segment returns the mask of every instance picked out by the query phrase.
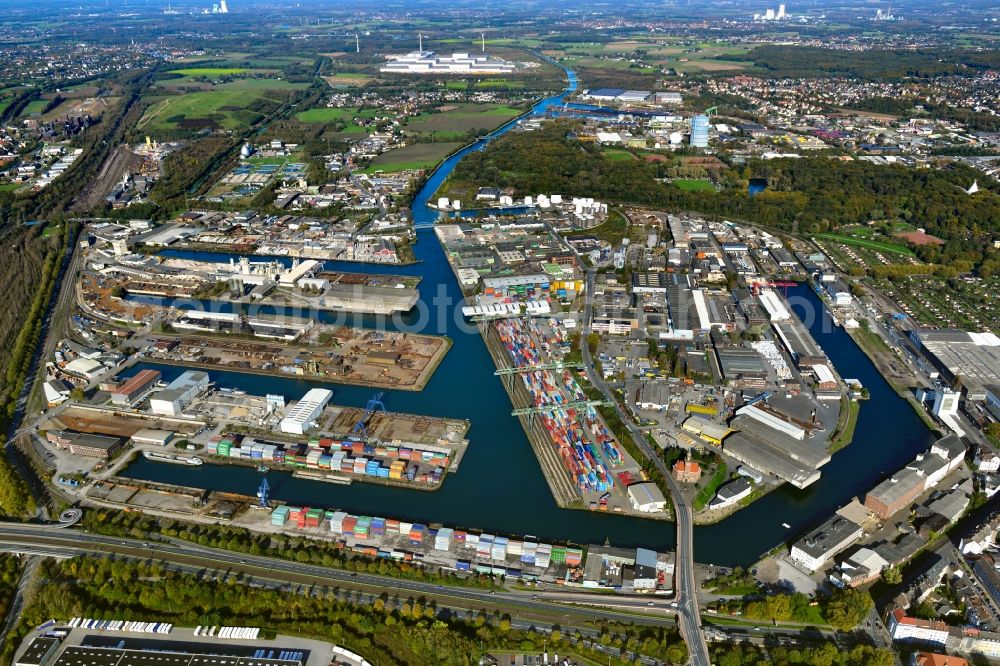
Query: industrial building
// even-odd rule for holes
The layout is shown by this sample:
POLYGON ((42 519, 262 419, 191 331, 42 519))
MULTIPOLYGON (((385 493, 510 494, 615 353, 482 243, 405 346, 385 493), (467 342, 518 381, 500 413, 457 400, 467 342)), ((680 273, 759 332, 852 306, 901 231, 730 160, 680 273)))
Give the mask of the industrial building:
POLYGON ((111 403, 120 406, 129 406, 133 405, 143 398, 155 385, 161 376, 160 371, 145 369, 140 371, 117 387, 111 394, 111 403))
POLYGON ((59 648, 60 642, 58 638, 49 636, 38 636, 33 638, 26 648, 14 662, 15 666, 45 666, 51 659, 54 654, 59 648))
POLYGON ((597 88, 585 90, 581 94, 580 99, 600 102, 641 103, 646 101, 652 96, 652 92, 647 90, 628 90, 620 88, 597 88))
POLYGON ((753 489, 752 485, 748 478, 742 476, 723 485, 718 489, 715 497, 711 501, 708 509, 715 510, 723 509, 734 505, 742 499, 750 495, 753 489))
POLYGON ((651 482, 643 482, 630 485, 627 489, 629 501, 634 509, 640 512, 648 513, 664 511, 666 504, 666 500, 663 494, 657 486, 651 482))
POLYGON ((177 416, 181 414, 202 389, 208 386, 210 382, 209 376, 205 371, 191 370, 183 373, 163 390, 155 393, 150 398, 150 410, 155 414, 167 416, 177 416))
POLYGON ((381 67, 380 71, 384 73, 409 74, 504 74, 513 72, 515 68, 514 63, 484 55, 480 56, 474 56, 467 53, 454 53, 450 56, 440 56, 431 51, 418 50, 393 59, 381 67))
POLYGON ((143 428, 133 434, 131 440, 137 444, 149 444, 153 445, 164 446, 170 442, 174 434, 172 431, 148 428, 143 428))
POLYGON ((864 505, 881 518, 885 519, 905 508, 924 491, 937 485, 939 481, 962 465, 967 450, 957 435, 951 434, 937 441, 926 451, 918 455, 915 460, 880 483, 866 494, 864 505))
POLYGON ((279 426, 281 432, 285 433, 303 435, 321 413, 332 397, 332 390, 315 388, 308 391, 295 405, 281 421, 279 426))
POLYGON ((120 438, 65 430, 63 431, 48 431, 45 438, 58 448, 68 450, 72 454, 98 458, 108 460, 116 456, 124 446, 124 440, 120 438))
POLYGON ((967 332, 955 329, 937 329, 933 330, 915 329, 908 334, 913 342, 948 382, 953 383, 960 377, 968 399, 975 400, 984 400, 986 395, 986 386, 1000 383, 1000 337, 988 332, 980 333, 967 332))
POLYGON ((824 563, 859 539, 863 533, 862 527, 836 513, 792 545, 790 558, 811 572, 820 569, 824 563))
POLYGON ((691 121, 691 129, 690 144, 692 147, 707 148, 709 144, 709 132, 710 122, 708 116, 699 114, 694 116, 691 121))
POLYGON ((97 378, 107 372, 108 368, 101 363, 95 360, 80 357, 69 362, 64 369, 67 373, 90 380, 97 378))
POLYGON ((716 346, 715 349, 721 371, 727 383, 731 385, 758 386, 762 388, 768 375, 767 368, 762 357, 754 350, 735 347, 728 347, 716 346))

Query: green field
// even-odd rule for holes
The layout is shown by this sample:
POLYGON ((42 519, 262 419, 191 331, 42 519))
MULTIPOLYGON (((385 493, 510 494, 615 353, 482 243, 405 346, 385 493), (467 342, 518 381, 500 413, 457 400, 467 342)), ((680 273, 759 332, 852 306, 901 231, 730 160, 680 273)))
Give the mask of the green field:
POLYGON ((464 144, 458 143, 418 143, 391 150, 375 158, 369 167, 364 170, 367 174, 377 171, 392 172, 405 170, 426 169, 434 166, 464 144))
POLYGON ((210 77, 217 77, 244 74, 250 70, 243 68, 211 67, 196 68, 171 70, 167 73, 179 75, 187 78, 199 76, 210 77))
POLYGON ((229 90, 225 91, 201 91, 163 98, 148 108, 137 125, 138 129, 196 129, 198 124, 209 126, 213 125, 227 129, 235 129, 248 124, 250 117, 257 114, 246 111, 247 107, 261 97, 259 93, 249 90, 229 90))
POLYGON ((704 179, 679 179, 672 181, 678 188, 687 191, 714 190, 715 188, 713 184, 709 181, 704 179))
POLYGON ((261 78, 241 78, 231 81, 214 85, 212 89, 219 91, 245 91, 290 90, 303 90, 309 87, 309 84, 304 82, 291 82, 283 79, 261 78))
POLYGON ((458 138, 472 130, 490 130, 521 114, 521 110, 505 106, 492 106, 464 104, 453 110, 422 114, 409 120, 404 128, 407 132, 415 134, 428 134, 454 136, 458 138))
POLYGON ((814 235, 818 238, 835 242, 862 247, 875 250, 909 256, 914 256, 914 254, 909 248, 899 245, 838 234, 821 233, 814 235))
POLYGON ((506 89, 508 88, 515 89, 525 88, 525 82, 506 79, 495 79, 475 82, 473 87, 479 89, 506 89))
POLYGON ((605 157, 611 160, 620 161, 624 161, 636 159, 634 154, 626 150, 613 148, 611 149, 604 149, 602 152, 605 157))
POLYGON ((373 109, 367 109, 360 111, 355 107, 344 107, 340 108, 324 107, 305 110, 296 114, 296 118, 304 123, 323 123, 350 122, 356 117, 372 118, 377 115, 377 111, 373 109))
POLYGON ((37 99, 28 103, 22 111, 22 115, 40 114, 44 109, 48 103, 48 100, 42 99, 37 99))

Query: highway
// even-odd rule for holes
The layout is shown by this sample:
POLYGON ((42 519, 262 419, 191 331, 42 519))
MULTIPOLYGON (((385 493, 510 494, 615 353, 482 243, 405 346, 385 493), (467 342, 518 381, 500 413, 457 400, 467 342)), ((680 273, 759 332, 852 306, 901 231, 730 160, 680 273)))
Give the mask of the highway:
POLYGON ((654 463, 668 483, 673 502, 677 530, 675 564, 678 621, 681 633, 688 647, 692 663, 696 666, 710 666, 711 662, 707 644, 701 624, 693 550, 693 519, 691 507, 681 492, 661 456, 656 453, 649 444, 644 433, 625 412, 614 394, 595 370, 592 357, 587 340, 592 316, 595 269, 587 270, 587 282, 585 290, 585 307, 582 325, 581 350, 584 366, 590 381, 614 405, 619 418, 628 429, 634 442, 648 459, 654 463))

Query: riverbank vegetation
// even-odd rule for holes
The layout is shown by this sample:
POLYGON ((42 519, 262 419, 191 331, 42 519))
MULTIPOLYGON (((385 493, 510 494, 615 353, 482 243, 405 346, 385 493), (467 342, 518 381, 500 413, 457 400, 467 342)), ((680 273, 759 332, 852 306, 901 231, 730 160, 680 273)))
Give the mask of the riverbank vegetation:
MULTIPOLYGON (((259 626, 265 635, 286 634, 330 641, 362 655, 372 663, 403 663, 415 666, 475 664, 485 650, 539 650, 544 643, 563 654, 576 652, 585 659, 606 663, 608 656, 575 643, 578 637, 554 628, 552 633, 514 629, 509 616, 483 611, 470 621, 461 621, 428 599, 398 599, 385 592, 369 604, 347 602, 334 588, 314 589, 295 594, 248 585, 229 575, 218 581, 210 572, 202 576, 174 572, 159 564, 94 558, 78 558, 62 561, 45 560, 39 573, 46 582, 43 594, 35 594, 18 629, 18 637, 50 618, 91 617, 97 618, 152 617, 181 626, 210 625, 259 626)), ((686 661, 686 648, 675 631, 659 628, 603 626, 599 643, 641 653, 674 663, 686 661)), ((8 657, 18 641, 9 641, 4 654, 8 657)), ((626 664, 625 659, 614 659, 613 664, 626 664)))

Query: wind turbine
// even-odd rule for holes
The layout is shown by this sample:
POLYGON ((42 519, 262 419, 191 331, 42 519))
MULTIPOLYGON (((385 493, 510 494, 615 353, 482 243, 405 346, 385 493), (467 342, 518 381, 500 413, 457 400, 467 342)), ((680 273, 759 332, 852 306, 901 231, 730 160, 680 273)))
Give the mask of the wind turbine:
POLYGON ((485 32, 481 32, 482 46, 482 52, 485 53, 485 32))
POLYGON ((423 36, 422 33, 418 33, 419 47, 419 51, 423 53, 422 40, 423 36))
POLYGON ((358 33, 357 32, 355 36, 356 38, 356 52, 360 54, 360 38, 358 33))

